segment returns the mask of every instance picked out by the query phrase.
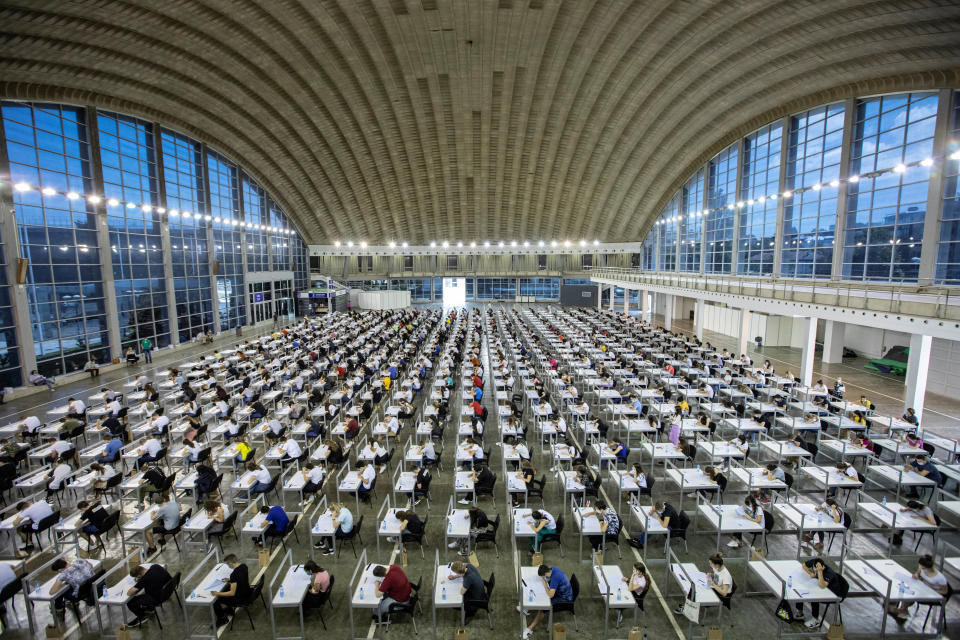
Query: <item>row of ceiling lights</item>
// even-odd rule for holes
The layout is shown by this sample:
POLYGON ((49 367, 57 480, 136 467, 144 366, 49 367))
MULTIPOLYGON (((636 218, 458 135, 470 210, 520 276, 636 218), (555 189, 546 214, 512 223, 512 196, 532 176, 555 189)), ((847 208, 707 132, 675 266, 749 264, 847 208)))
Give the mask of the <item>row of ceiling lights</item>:
MULTIPOLYGON (((568 240, 562 242, 554 241, 550 241, 549 246, 554 247, 562 246, 565 247, 571 247, 575 244, 568 240)), ((510 247, 530 247, 531 243, 528 241, 519 242, 514 240, 509 242, 510 247)), ((337 247, 345 246, 352 249, 356 244, 352 241, 348 241, 344 243, 337 241, 333 244, 337 247)), ((449 241, 443 241, 439 244, 442 248, 448 248, 451 246, 449 241)), ((505 241, 500 241, 495 245, 500 248, 508 246, 505 241)), ((394 249, 398 246, 397 242, 390 241, 387 246, 394 249)), ((489 241, 484 241, 481 246, 488 248, 494 245, 489 241)), ((580 240, 577 244, 582 247, 589 245, 586 240, 580 240)), ((362 241, 357 245, 361 248, 367 248, 369 243, 362 241)), ((541 247, 547 246, 546 242, 542 240, 536 243, 536 246, 541 247)), ((478 243, 474 241, 469 243, 469 248, 474 248, 478 247, 478 243)), ((456 248, 464 248, 465 244, 461 241, 456 243, 456 248)), ((403 248, 408 248, 409 242, 402 242, 399 246, 403 248)), ((432 248, 436 248, 438 244, 435 240, 428 245, 432 248)), ((596 246, 600 245, 600 240, 595 240, 591 243, 596 246)))
MULTIPOLYGON (((155 212, 159 214, 165 214, 169 217, 195 218, 199 220, 209 221, 265 231, 289 235, 294 233, 293 229, 263 225, 259 225, 234 219, 224 218, 174 209, 167 209, 163 207, 155 207, 149 204, 139 204, 132 202, 123 203, 114 198, 109 198, 105 200, 107 207, 118 207, 122 205, 129 209, 134 209, 138 208, 145 213, 155 212)), ((94 194, 90 195, 83 195, 73 191, 60 191, 51 187, 36 187, 26 182, 18 182, 12 185, 15 191, 25 193, 36 190, 45 196, 54 196, 61 195, 72 201, 83 199, 88 203, 95 206, 104 201, 102 197, 94 194)))

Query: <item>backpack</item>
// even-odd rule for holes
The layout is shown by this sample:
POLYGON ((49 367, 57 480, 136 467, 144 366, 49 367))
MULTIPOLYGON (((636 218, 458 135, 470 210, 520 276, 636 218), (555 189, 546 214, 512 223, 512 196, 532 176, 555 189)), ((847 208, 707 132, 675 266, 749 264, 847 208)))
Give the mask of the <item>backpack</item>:
POLYGON ((775 614, 779 619, 789 623, 794 623, 802 620, 795 615, 795 614, 789 603, 784 599, 778 603, 775 614))

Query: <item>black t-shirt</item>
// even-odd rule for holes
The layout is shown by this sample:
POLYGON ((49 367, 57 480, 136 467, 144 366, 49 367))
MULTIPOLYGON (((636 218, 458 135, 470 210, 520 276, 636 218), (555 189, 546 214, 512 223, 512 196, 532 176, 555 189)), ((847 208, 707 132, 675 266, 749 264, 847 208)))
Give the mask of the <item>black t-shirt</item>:
POLYGON ((419 535, 423 532, 424 528, 423 524, 419 517, 415 515, 411 515, 407 522, 405 531, 413 535, 419 535))
POLYGON ((153 599, 158 602, 162 599, 162 592, 163 588, 172 578, 165 568, 157 564, 153 564, 146 572, 135 584, 134 587, 142 590, 153 599))
POLYGON ((233 569, 228 579, 229 583, 236 583, 236 589, 233 597, 241 601, 248 599, 250 590, 248 570, 246 564, 241 564, 233 569))
POLYGON ((144 472, 144 481, 153 485, 158 488, 164 483, 166 477, 157 467, 151 467, 144 472))
POLYGON ((476 484, 481 487, 491 487, 494 482, 494 478, 492 473, 488 467, 484 467, 478 475, 476 484))
POLYGON ((676 528, 679 524, 679 516, 676 510, 668 503, 664 503, 664 507, 661 514, 661 518, 665 520, 669 517, 668 528, 671 529, 676 528))
POLYGON ((813 571, 816 577, 816 566, 818 563, 823 564, 823 578, 827 583, 826 588, 833 593, 837 593, 840 585, 840 575, 828 566, 819 558, 813 558, 806 561, 805 565, 813 571))
POLYGON ((105 523, 109 516, 108 512, 99 503, 86 509, 81 516, 82 520, 86 521, 95 526, 102 531, 104 528, 105 523))
POLYGON ((489 525, 489 520, 485 512, 479 511, 476 518, 476 523, 471 526, 478 530, 482 531, 487 529, 489 525))
POLYGON ((486 600, 486 595, 485 586, 481 577, 477 569, 472 564, 465 564, 466 572, 463 577, 463 588, 466 590, 463 596, 463 600, 486 600))

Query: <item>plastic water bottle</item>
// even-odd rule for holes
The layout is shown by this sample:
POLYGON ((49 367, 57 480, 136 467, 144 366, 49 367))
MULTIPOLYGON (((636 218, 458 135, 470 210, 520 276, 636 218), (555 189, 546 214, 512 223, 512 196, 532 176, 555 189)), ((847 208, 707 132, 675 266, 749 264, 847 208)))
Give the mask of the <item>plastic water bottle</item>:
POLYGON ((618 586, 616 597, 616 600, 619 602, 621 600, 622 592, 622 588, 618 586))
POLYGON ((823 517, 822 512, 818 512, 818 526, 823 524, 823 517))
POLYGON ((516 520, 515 523, 516 528, 516 532, 519 533, 520 529, 520 524, 519 520, 516 520))
POLYGON ((365 588, 361 587, 359 593, 359 598, 361 601, 364 600, 364 589, 365 588))
POLYGON ((451 533, 452 533, 452 521, 448 520, 448 534, 451 533))
POLYGON ((279 598, 283 599, 284 597, 285 592, 283 584, 281 584, 278 592, 279 598))
POLYGON ((533 603, 534 599, 534 592, 532 588, 531 587, 528 591, 528 602, 533 603))
POLYGON ((386 522, 384 521, 382 521, 381 526, 381 530, 384 531, 386 530, 386 522))
POLYGON ((886 495, 882 496, 881 505, 885 507, 886 507, 887 504, 886 495))
POLYGON ((792 589, 792 575, 789 575, 787 579, 787 587, 788 589, 792 589))
POLYGON ((106 598, 108 593, 108 589, 106 584, 104 581, 101 586, 101 597, 106 598))
POLYGON ((191 589, 190 598, 191 600, 196 599, 196 591, 195 587, 191 589))
POLYGON ((899 584, 898 588, 898 592, 900 599, 902 599, 904 595, 905 591, 905 585, 903 581, 900 581, 899 584))
POLYGON ((441 590, 441 600, 444 601, 446 600, 446 590, 444 585, 441 590))
POLYGON ((190 517, 188 516, 185 521, 185 527, 189 527, 190 523, 190 517))
POLYGON ((35 593, 40 593, 40 584, 38 580, 34 580, 34 589, 35 593))
POLYGON ((701 472, 701 466, 698 464, 696 468, 698 474, 702 473, 701 472))

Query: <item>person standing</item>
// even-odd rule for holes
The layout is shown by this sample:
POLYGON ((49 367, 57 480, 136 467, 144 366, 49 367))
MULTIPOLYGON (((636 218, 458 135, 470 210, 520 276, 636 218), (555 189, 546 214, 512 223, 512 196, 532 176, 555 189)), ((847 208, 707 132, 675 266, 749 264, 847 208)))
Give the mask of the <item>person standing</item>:
POLYGON ((151 339, 148 337, 146 337, 141 340, 140 344, 144 357, 146 363, 152 363, 152 357, 151 353, 153 348, 153 344, 151 339))

